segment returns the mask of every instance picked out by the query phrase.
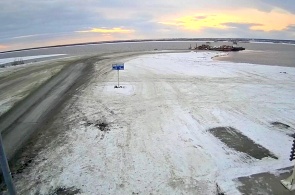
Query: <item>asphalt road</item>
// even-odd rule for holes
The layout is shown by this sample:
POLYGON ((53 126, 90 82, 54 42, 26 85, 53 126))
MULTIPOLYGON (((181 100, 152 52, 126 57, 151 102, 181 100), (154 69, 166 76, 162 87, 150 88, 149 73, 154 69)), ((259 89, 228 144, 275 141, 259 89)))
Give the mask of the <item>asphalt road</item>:
MULTIPOLYGON (((56 107, 65 100, 67 93, 74 89, 73 86, 77 86, 87 79, 86 75, 91 72, 93 61, 98 60, 95 58, 91 58, 87 59, 83 59, 74 61, 67 65, 56 75, 47 82, 42 85, 23 100, 19 102, 11 109, 0 118, 0 130, 2 134, 4 146, 7 154, 8 159, 11 159, 13 156, 23 145, 30 137, 37 127, 41 125, 56 107)), ((20 83, 23 81, 19 80, 10 84, 14 85, 16 83, 20 83)))

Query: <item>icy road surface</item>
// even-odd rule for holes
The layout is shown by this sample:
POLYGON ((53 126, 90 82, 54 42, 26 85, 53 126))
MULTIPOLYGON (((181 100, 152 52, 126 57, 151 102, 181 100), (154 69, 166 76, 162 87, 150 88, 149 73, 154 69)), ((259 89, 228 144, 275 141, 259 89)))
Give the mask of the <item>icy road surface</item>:
POLYGON ((16 176, 16 186, 23 194, 48 194, 61 187, 78 189, 81 194, 196 194, 200 195, 216 194, 216 184, 227 194, 238 194, 236 178, 266 171, 271 171, 293 165, 288 160, 292 139, 289 134, 294 133, 295 105, 295 68, 232 63, 215 61, 210 58, 222 53, 192 52, 187 53, 155 54, 126 59, 125 70, 120 72, 120 78, 123 88, 115 89, 117 78, 117 71, 110 72, 111 64, 97 63, 93 79, 86 89, 77 96, 77 100, 62 110, 63 116, 59 131, 65 131, 65 135, 61 136, 40 152, 33 162, 23 173, 16 176), (229 144, 243 144, 245 140, 255 146, 251 152, 237 150, 229 144), (230 133, 233 140, 218 137, 210 131, 226 129, 221 127, 227 127, 228 131, 224 136, 230 133), (249 155, 253 153, 259 156, 260 148, 270 153, 269 157, 259 159, 249 155))

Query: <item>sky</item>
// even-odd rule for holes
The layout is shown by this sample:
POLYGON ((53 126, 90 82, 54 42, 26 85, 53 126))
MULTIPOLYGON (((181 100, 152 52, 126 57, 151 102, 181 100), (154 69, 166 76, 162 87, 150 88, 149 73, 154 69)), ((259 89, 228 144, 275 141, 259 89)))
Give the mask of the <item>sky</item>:
POLYGON ((295 4, 294 0, 147 0, 37 0, 0 0, 0 5, 1 9, 0 16, 0 51, 5 51, 25 48, 65 44, 118 40, 141 39, 176 38, 246 38, 295 39, 295 4))

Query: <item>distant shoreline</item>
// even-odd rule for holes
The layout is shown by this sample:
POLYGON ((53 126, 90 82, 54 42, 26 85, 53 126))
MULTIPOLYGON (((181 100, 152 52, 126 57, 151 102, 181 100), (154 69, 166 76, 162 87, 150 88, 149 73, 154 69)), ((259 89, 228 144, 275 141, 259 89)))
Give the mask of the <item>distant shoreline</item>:
POLYGON ((155 41, 159 42, 163 42, 167 41, 171 42, 186 41, 207 42, 230 42, 235 41, 240 42, 259 43, 263 43, 284 44, 295 44, 295 40, 286 40, 266 39, 257 39, 237 38, 180 38, 176 39, 153 39, 133 40, 120 40, 110 41, 90 42, 82 43, 66 44, 56 45, 37 47, 18 49, 14 50, 0 51, 0 54, 10 53, 15 52, 26 51, 39 49, 56 48, 61 47, 78 46, 91 45, 95 45, 113 43, 126 43, 147 42, 155 42, 155 41))

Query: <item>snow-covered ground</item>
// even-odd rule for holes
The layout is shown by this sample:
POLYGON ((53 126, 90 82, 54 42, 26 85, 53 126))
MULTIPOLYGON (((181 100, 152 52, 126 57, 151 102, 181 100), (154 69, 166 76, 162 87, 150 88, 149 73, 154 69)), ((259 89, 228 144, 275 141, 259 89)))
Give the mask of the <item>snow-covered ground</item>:
POLYGON ((22 61, 29 60, 44 58, 48 58, 51 57, 62 56, 66 54, 53 54, 51 55, 44 55, 30 56, 20 57, 10 58, 6 58, 0 59, 0 64, 4 64, 13 62, 17 60, 24 60, 22 61))
POLYGON ((226 194, 238 194, 236 178, 266 171, 271 171, 292 165, 288 160, 292 139, 288 134, 293 133, 295 125, 295 68, 213 61, 212 57, 224 54, 212 52, 191 52, 187 53, 155 54, 140 56, 126 61, 125 70, 120 72, 121 85, 125 88, 115 89, 118 74, 114 71, 106 75, 101 74, 101 64, 97 63, 96 72, 91 83, 81 94, 76 101, 61 112, 68 115, 62 120, 66 129, 66 139, 62 145, 54 142, 40 153, 28 169, 16 178, 16 184, 20 192, 46 194, 59 187, 75 187, 85 194, 216 194, 216 182, 226 194), (208 131, 212 127, 233 127, 256 143, 271 151, 279 159, 267 158, 259 160, 230 148, 208 131), (289 128, 280 128, 270 123, 277 121, 288 124, 289 128), (109 125, 104 129, 98 125, 103 122, 109 125))

